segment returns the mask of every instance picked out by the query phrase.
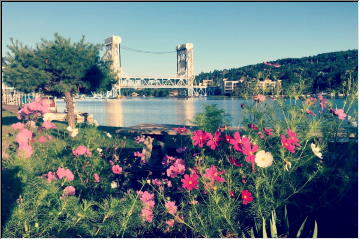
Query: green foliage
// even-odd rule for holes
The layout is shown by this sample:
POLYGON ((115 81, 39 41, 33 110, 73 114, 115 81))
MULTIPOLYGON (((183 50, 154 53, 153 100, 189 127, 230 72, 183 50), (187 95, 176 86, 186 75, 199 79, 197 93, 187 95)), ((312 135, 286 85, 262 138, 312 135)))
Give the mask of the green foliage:
POLYGON ((33 91, 56 96, 64 96, 64 92, 79 93, 90 93, 91 91, 109 89, 114 82, 114 77, 110 70, 110 62, 100 59, 99 54, 102 45, 94 45, 85 41, 84 36, 78 43, 72 43, 70 39, 66 39, 55 33, 53 41, 42 40, 34 49, 25 46, 19 42, 11 40, 11 45, 8 46, 9 52, 5 59, 5 66, 3 70, 3 78, 5 83, 16 88, 17 90, 28 93, 33 91))
POLYGON ((204 113, 200 113, 196 114, 194 122, 200 129, 213 133, 220 127, 226 125, 230 124, 230 117, 228 114, 227 115, 223 109, 220 109, 214 104, 210 105, 205 105, 204 113))
MULTIPOLYGON (((208 73, 201 73, 196 76, 196 82, 201 82, 205 79, 213 79, 218 86, 224 77, 230 80, 238 80, 242 77, 246 78, 245 84, 251 82, 252 78, 263 80, 267 78, 274 80, 282 79, 282 89, 288 89, 301 81, 305 82, 306 89, 304 89, 304 93, 315 93, 325 91, 337 90, 343 94, 347 89, 343 85, 348 81, 349 77, 353 79, 357 82, 358 68, 358 50, 350 50, 346 51, 334 52, 320 54, 315 56, 299 58, 289 58, 276 60, 275 62, 282 66, 278 68, 265 65, 263 63, 236 68, 220 70, 215 70, 208 73)), ((243 96, 248 91, 252 92, 254 88, 249 87, 241 87, 237 90, 236 95, 243 96)))

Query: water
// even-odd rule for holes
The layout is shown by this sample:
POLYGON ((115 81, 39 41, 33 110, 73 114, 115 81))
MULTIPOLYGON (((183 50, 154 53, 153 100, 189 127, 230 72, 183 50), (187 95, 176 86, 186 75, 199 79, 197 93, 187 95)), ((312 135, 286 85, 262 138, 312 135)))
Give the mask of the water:
MULTIPOLYGON (((196 113, 203 112, 205 104, 215 104, 220 108, 224 109, 226 113, 230 114, 232 121, 232 125, 238 125, 242 121, 241 108, 241 104, 251 100, 246 100, 237 98, 217 97, 183 99, 171 98, 153 98, 131 97, 133 98, 116 99, 104 100, 106 99, 83 100, 77 100, 75 104, 75 109, 80 112, 86 112, 92 114, 94 118, 100 125, 120 127, 127 127, 145 123, 152 124, 167 124, 190 125, 196 113)), ((65 109, 65 102, 61 99, 57 101, 58 112, 63 112, 65 109)), ((339 107, 342 100, 336 100, 339 107)))

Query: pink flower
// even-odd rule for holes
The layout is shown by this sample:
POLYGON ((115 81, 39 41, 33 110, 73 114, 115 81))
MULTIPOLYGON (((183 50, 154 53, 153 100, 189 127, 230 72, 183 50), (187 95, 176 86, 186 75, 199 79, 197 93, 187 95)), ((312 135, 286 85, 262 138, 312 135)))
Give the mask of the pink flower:
POLYGON ((267 128, 263 128, 263 131, 269 136, 273 135, 272 130, 273 129, 267 128))
POLYGON ((213 150, 215 150, 219 145, 219 143, 221 139, 220 134, 221 136, 221 132, 217 131, 214 134, 214 136, 211 135, 211 133, 207 133, 208 135, 209 141, 207 142, 207 146, 208 146, 213 150))
POLYGON ((263 95, 259 94, 255 96, 254 95, 253 99, 258 102, 264 102, 266 99, 267 98, 263 95))
POLYGON ((50 171, 46 174, 47 180, 49 183, 55 180, 57 180, 57 178, 55 174, 56 173, 54 173, 50 171))
POLYGON ((305 112, 310 115, 316 116, 316 114, 312 111, 308 109, 307 108, 305 112))
POLYGON ((100 178, 98 174, 96 173, 93 174, 94 180, 96 182, 100 182, 100 178))
POLYGON ((177 154, 178 153, 182 153, 186 151, 187 147, 180 147, 176 149, 177 154))
POLYGON ((205 172, 204 177, 212 181, 223 182, 225 181, 225 179, 219 176, 225 172, 224 170, 219 172, 217 170, 215 166, 213 165, 211 165, 211 167, 206 169, 205 172))
POLYGON ((184 174, 185 170, 185 168, 184 161, 181 159, 177 159, 174 163, 174 164, 169 167, 166 172, 168 177, 174 178, 178 175, 180 175, 184 174))
POLYGON ((205 131, 199 130, 197 130, 193 132, 192 140, 194 141, 193 145, 202 148, 204 144, 205 144, 208 139, 209 141, 209 133, 208 133, 205 131))
POLYGON ((134 152, 134 157, 140 157, 140 158, 144 156, 144 154, 137 151, 138 152, 134 152))
POLYGON ((173 215, 175 215, 177 211, 177 207, 175 202, 173 201, 167 201, 165 204, 165 205, 167 212, 173 215))
POLYGON ((243 204, 246 205, 251 202, 253 201, 252 193, 247 190, 242 190, 241 194, 242 196, 243 204))
POLYGON ((90 150, 86 147, 82 145, 78 146, 75 150, 72 151, 75 156, 82 156, 80 155, 88 156, 88 157, 92 156, 92 154, 90 150))
POLYGON ((152 209, 147 208, 143 208, 141 211, 141 216, 144 221, 148 222, 152 222, 153 220, 153 213, 152 209))
POLYGON ((58 168, 57 172, 56 173, 59 179, 61 179, 65 177, 67 181, 71 181, 74 180, 74 176, 72 172, 70 171, 72 170, 62 168, 58 168))
POLYGON ((138 144, 144 142, 145 140, 145 136, 141 135, 143 136, 137 136, 135 139, 135 140, 138 144))
POLYGON ((122 172, 122 167, 121 167, 118 165, 113 165, 112 168, 112 172, 115 174, 121 174, 122 172))
POLYGON ((185 127, 181 128, 173 128, 173 131, 174 129, 177 133, 181 134, 189 132, 187 131, 189 130, 185 127))
POLYGON ((33 150, 31 146, 29 144, 25 143, 20 143, 19 146, 18 151, 18 155, 21 157, 26 158, 24 159, 30 158, 33 152, 33 150))
POLYGON ((316 103, 317 99, 312 97, 311 97, 307 99, 306 98, 305 104, 308 105, 314 105, 316 103))
POLYGON ((11 125, 11 127, 15 130, 19 130, 24 129, 24 124, 20 122, 18 122, 11 125))
POLYGON ((73 186, 68 186, 66 187, 65 187, 63 195, 66 196, 71 196, 75 195, 76 190, 75 189, 73 186))
POLYGON ((198 189, 199 182, 197 181, 198 177, 198 175, 196 174, 191 174, 190 176, 187 174, 185 174, 183 179, 181 179, 182 185, 182 187, 190 191, 190 190, 194 189, 198 189))
POLYGON ((158 179, 153 179, 152 182, 153 185, 157 186, 161 186, 162 185, 162 181, 158 179))
POLYGON ((258 129, 258 128, 254 123, 253 125, 252 123, 247 126, 252 129, 257 131, 258 129))
POLYGON ((45 136, 47 137, 49 141, 52 140, 52 136, 48 135, 45 136))
POLYGON ((229 135, 226 135, 225 137, 225 141, 228 143, 230 143, 233 138, 229 135))
POLYGON ((266 138, 265 137, 261 131, 259 133, 258 131, 258 136, 262 139, 266 138))
POLYGON ((229 155, 229 160, 230 164, 231 164, 237 167, 242 167, 242 164, 238 163, 236 159, 234 157, 230 156, 229 155))
POLYGON ((36 122, 34 121, 28 121, 26 125, 31 128, 36 128, 36 122))
POLYGON ((174 219, 170 219, 166 221, 166 223, 169 227, 173 227, 174 223, 175 223, 174 219))
POLYGON ((258 149, 258 145, 254 144, 251 144, 250 140, 248 138, 244 137, 242 141, 242 153, 247 156, 246 157, 245 160, 250 163, 252 163, 252 168, 254 172, 255 169, 255 153, 258 149))
POLYGON ((286 149, 292 153, 295 153, 295 146, 290 143, 292 142, 288 142, 290 141, 283 135, 281 135, 281 140, 282 146, 286 148, 286 149))
POLYGON ((336 109, 335 111, 334 109, 334 114, 337 115, 340 120, 345 120, 345 119, 347 115, 345 114, 343 109, 336 109))
POLYGON ((152 201, 154 198, 154 194, 152 193, 147 192, 149 191, 145 191, 143 192, 139 191, 138 194, 139 196, 140 194, 140 200, 144 203, 150 201, 152 201))
POLYGON ((25 129, 21 129, 19 133, 16 135, 16 139, 15 140, 20 144, 18 145, 23 144, 28 144, 30 139, 32 138, 32 132, 30 130, 23 128, 25 129))
POLYGON ((293 130, 292 132, 291 129, 287 129, 287 133, 289 137, 288 141, 289 143, 294 145, 296 146, 300 146, 299 142, 298 144, 299 140, 298 138, 297 140, 296 134, 293 130))
POLYGON ((109 160, 109 163, 112 167, 114 164, 115 163, 111 160, 109 160))
POLYGON ((46 129, 55 129, 56 127, 56 125, 50 121, 45 121, 42 123, 42 127, 46 129))
POLYGON ((243 139, 240 134, 239 132, 235 132, 234 135, 233 139, 230 139, 230 144, 233 145, 234 150, 240 152, 242 152, 241 144, 242 144, 243 139))
POLYGON ((43 136, 39 137, 38 141, 41 143, 45 143, 48 139, 46 138, 48 137, 43 136))
POLYGON ((318 98, 320 101, 320 105, 322 109, 324 109, 328 103, 328 100, 321 95, 319 95, 318 98))

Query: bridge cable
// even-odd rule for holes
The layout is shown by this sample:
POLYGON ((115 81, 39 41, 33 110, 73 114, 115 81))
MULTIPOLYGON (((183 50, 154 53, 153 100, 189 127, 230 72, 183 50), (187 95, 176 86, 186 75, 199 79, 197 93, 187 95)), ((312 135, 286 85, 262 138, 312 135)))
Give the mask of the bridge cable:
POLYGON ((122 45, 120 45, 120 48, 125 50, 132 51, 140 53, 156 54, 167 54, 176 52, 176 50, 174 51, 151 51, 143 50, 132 48, 122 45))

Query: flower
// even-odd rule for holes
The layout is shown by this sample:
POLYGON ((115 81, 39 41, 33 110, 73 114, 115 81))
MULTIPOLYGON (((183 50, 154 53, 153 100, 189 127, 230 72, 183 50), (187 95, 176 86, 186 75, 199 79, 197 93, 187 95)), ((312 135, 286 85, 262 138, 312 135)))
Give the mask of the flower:
POLYGON ((283 135, 281 135, 281 140, 282 146, 286 148, 286 149, 292 153, 295 153, 295 146, 291 144, 291 142, 283 135))
POLYGON ((263 128, 263 131, 269 136, 273 135, 272 130, 273 129, 267 128, 263 128))
POLYGON ((247 190, 242 190, 241 195, 242 195, 243 205, 247 205, 249 203, 253 201, 252 193, 247 190))
POLYGON ((208 133, 205 131, 199 130, 197 130, 193 132, 192 140, 194 141, 193 145, 202 148, 206 141, 210 139, 209 133, 208 133))
POLYGON ((174 129, 177 133, 181 134, 189 132, 188 131, 188 130, 185 126, 181 128, 173 128, 173 131, 174 129))
POLYGON ((211 133, 207 133, 208 135, 209 141, 207 142, 207 146, 208 146, 213 150, 215 150, 219 145, 219 143, 221 139, 220 134, 221 136, 221 132, 217 131, 214 134, 214 136, 211 135, 211 133))
POLYGON ((175 223, 174 219, 170 219, 166 221, 166 224, 171 227, 173 227, 174 223, 175 223))
POLYGON ((265 137, 261 131, 257 133, 260 138, 262 139, 266 138, 265 137))
POLYGON ((33 152, 33 150, 31 146, 29 144, 25 143, 20 143, 19 146, 18 151, 18 155, 21 157, 26 158, 24 159, 30 158, 33 152))
POLYGON ((47 178, 47 180, 49 183, 55 180, 57 180, 57 178, 55 174, 56 173, 54 173, 50 171, 45 175, 47 178))
POLYGON ((248 127, 252 129, 257 131, 258 129, 258 128, 255 124, 251 123, 252 124, 248 124, 248 127))
POLYGON ((235 136, 231 139, 230 140, 230 144, 233 145, 234 150, 240 152, 242 152, 241 143, 242 145, 243 137, 242 138, 239 132, 235 132, 234 135, 235 136))
POLYGON ((143 220, 148 222, 152 222, 153 218, 153 209, 155 205, 154 196, 154 194, 152 194, 146 191, 137 191, 137 193, 140 197, 140 199, 142 202, 143 208, 141 212, 141 216, 143 220))
POLYGON ((231 164, 237 167, 242 167, 242 164, 238 163, 236 159, 237 158, 235 158, 231 156, 228 158, 228 159, 230 163, 231 164))
POLYGON ((94 178, 95 183, 96 182, 100 182, 100 178, 98 174, 96 173, 95 172, 93 176, 94 178))
POLYGON ((219 172, 217 170, 215 166, 213 165, 211 165, 211 167, 206 169, 205 172, 204 177, 212 181, 223 182, 226 180, 218 175, 220 175, 224 173, 225 172, 224 170, 219 172))
POLYGON ((142 136, 138 136, 134 139, 138 144, 144 142, 145 140, 145 136, 141 135, 142 136))
POLYGON ((166 172, 168 177, 174 178, 178 175, 180 175, 184 174, 185 170, 185 168, 184 161, 181 159, 176 159, 176 161, 168 168, 166 172))
POLYGON ((254 95, 253 99, 258 102, 264 102, 266 99, 267 98, 263 95, 259 94, 255 96, 254 95))
POLYGON ((75 150, 72 151, 75 156, 79 156, 84 155, 89 157, 93 155, 92 154, 90 150, 86 147, 82 145, 78 146, 75 150))
POLYGON ((198 189, 198 186, 199 182, 197 181, 198 177, 199 176, 195 173, 190 175, 186 174, 185 174, 183 179, 181 179, 182 185, 182 187, 190 191, 190 190, 194 189, 198 189))
POLYGON ((40 136, 38 140, 40 143, 44 143, 48 140, 47 137, 43 136, 40 136))
POLYGON ((43 128, 48 129, 53 129, 54 128, 55 130, 56 126, 56 125, 50 121, 44 121, 42 125, 43 128))
POLYGON ((182 153, 186 151, 187 149, 187 147, 180 147, 176 149, 177 154, 178 153, 182 153))
POLYGON ((74 176, 72 172, 70 171, 72 170, 62 168, 58 168, 57 172, 56 173, 59 179, 61 179, 65 177, 67 181, 71 181, 74 180, 74 176))
POLYGON ((312 111, 308 109, 306 109, 305 112, 310 115, 316 116, 316 114, 312 111))
POLYGON ((313 152, 315 156, 316 156, 321 159, 322 159, 322 153, 319 151, 321 150, 320 147, 315 147, 317 146, 313 143, 310 144, 310 145, 313 152))
POLYGON ((162 185, 162 181, 159 179, 153 179, 152 178, 151 183, 156 186, 161 186, 162 185))
POLYGON ((65 187, 63 195, 66 196, 71 196, 75 195, 76 190, 75 189, 73 186, 68 186, 66 187, 65 187))
POLYGON ((233 136, 227 135, 225 137, 225 141, 228 143, 230 143, 233 138, 231 137, 233 136))
POLYGON ((112 181, 111 184, 111 188, 113 189, 118 187, 118 183, 116 181, 112 181))
POLYGON ((144 221, 151 222, 153 221, 153 213, 152 209, 147 208, 143 208, 141 211, 141 216, 144 221))
POLYGON ((77 136, 79 131, 78 130, 77 128, 72 128, 70 125, 69 127, 68 125, 67 130, 70 134, 71 138, 72 136, 73 138, 77 136))
POLYGON ((252 163, 252 168, 254 172, 255 170, 255 157, 254 153, 258 150, 258 145, 254 144, 251 143, 249 139, 250 138, 244 137, 242 141, 242 146, 241 144, 242 152, 245 156, 246 154, 246 156, 245 160, 250 163, 252 163))
POLYGON ((165 202, 165 205, 167 212, 173 215, 175 215, 177 211, 177 207, 175 202, 173 201, 169 201, 165 202))
POLYGON ((112 138, 112 135, 110 133, 106 132, 106 136, 109 138, 112 138))
POLYGON ((245 106, 245 105, 246 104, 242 104, 240 105, 243 110, 245 106))
POLYGON ((231 198, 235 198, 236 196, 234 191, 229 191, 229 195, 231 198))
POLYGON ((291 129, 287 129, 287 133, 289 137, 288 142, 293 145, 298 146, 300 146, 299 142, 298 144, 299 141, 296 136, 296 135, 295 131, 291 131, 291 129))
POLYGON ((286 171, 290 171, 288 170, 290 169, 292 164, 290 163, 292 162, 290 162, 286 160, 285 159, 285 164, 284 168, 286 171))
POLYGON ((122 167, 121 167, 118 165, 113 165, 112 168, 112 172, 115 174, 121 174, 122 172, 122 167))
POLYGON ((265 152, 264 150, 260 150, 262 151, 257 152, 255 157, 255 161, 256 165, 262 168, 265 168, 271 166, 273 161, 273 157, 271 153, 269 152, 265 152))
POLYGON ((321 95, 318 95, 318 99, 320 100, 320 105, 322 109, 324 109, 328 103, 328 100, 321 95))
POLYGON ((19 143, 19 145, 24 144, 28 144, 30 139, 32 138, 32 134, 34 134, 29 130, 24 128, 23 130, 22 128, 16 136, 15 141, 19 143))
POLYGON ((144 154, 137 151, 138 152, 134 152, 134 157, 141 157, 139 158, 144 157, 144 154))
POLYGON ((26 126, 22 123, 20 122, 18 122, 11 125, 11 127, 15 130, 19 130, 24 129, 24 126, 26 126))
POLYGON ((337 107, 334 111, 334 114, 337 115, 340 120, 345 120, 345 119, 347 115, 345 114, 343 109, 337 109, 337 107))
POLYGON ((101 148, 97 148, 96 150, 99 154, 100 152, 101 154, 102 150, 101 148))

